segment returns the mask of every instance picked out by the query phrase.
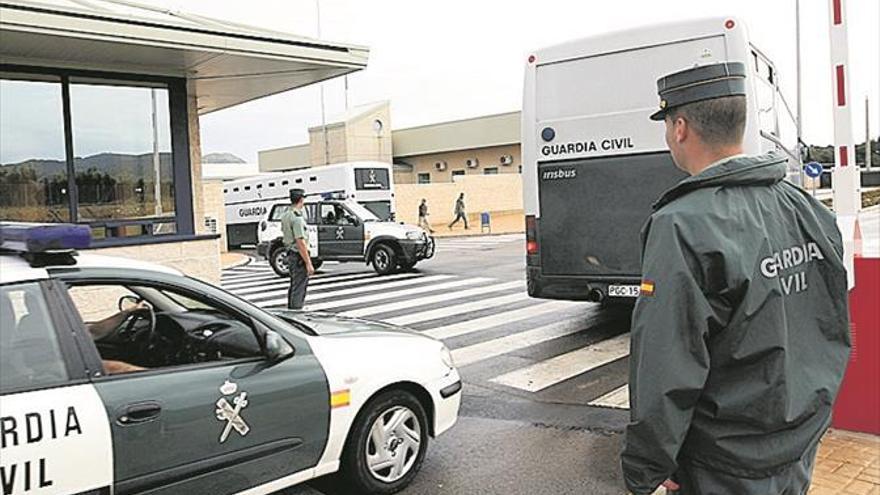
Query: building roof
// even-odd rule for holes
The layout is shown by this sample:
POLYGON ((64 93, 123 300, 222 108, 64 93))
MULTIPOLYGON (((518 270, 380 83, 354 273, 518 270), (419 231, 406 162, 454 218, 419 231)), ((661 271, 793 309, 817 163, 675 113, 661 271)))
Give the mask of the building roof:
POLYGON ((390 102, 386 100, 357 105, 353 106, 344 112, 334 117, 324 125, 310 126, 309 131, 321 129, 324 127, 331 127, 343 125, 347 123, 355 121, 361 117, 382 109, 383 107, 388 106, 390 102))
POLYGON ((4 40, 0 48, 0 62, 12 64, 184 77, 191 81, 198 99, 199 113, 206 113, 366 68, 368 48, 287 34, 138 3, 128 0, 4 0, 0 5, 0 32, 4 40))
POLYGON ((394 158, 487 147, 520 143, 521 137, 520 111, 464 119, 395 130, 391 136, 394 158))

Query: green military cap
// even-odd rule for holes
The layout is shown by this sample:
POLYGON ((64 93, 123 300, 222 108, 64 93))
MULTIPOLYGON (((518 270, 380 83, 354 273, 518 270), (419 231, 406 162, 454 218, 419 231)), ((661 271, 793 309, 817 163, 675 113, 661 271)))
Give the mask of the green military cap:
POLYGON ((298 201, 306 195, 304 190, 299 188, 293 188, 295 189, 290 189, 289 194, 290 200, 294 203, 298 202, 298 201))
POLYGON ((659 121, 665 119, 666 113, 669 109, 691 103, 729 96, 746 95, 745 86, 746 69, 744 64, 739 62, 727 62, 695 67, 667 75, 658 79, 657 84, 660 99, 659 110, 650 116, 651 120, 659 121))

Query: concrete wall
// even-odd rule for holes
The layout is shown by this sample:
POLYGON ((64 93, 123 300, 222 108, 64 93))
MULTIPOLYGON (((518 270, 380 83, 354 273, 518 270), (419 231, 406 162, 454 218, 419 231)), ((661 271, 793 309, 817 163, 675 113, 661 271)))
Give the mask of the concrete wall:
POLYGON ((219 284, 220 278, 220 239, 203 239, 197 240, 115 247, 92 249, 88 250, 89 253, 128 258, 155 263, 175 268, 190 276, 215 284, 219 284))
POLYGON ((220 234, 220 252, 227 252, 226 225, 226 220, 222 180, 211 180, 203 179, 202 185, 203 187, 204 218, 203 223, 207 224, 208 216, 216 220, 216 233, 220 234))
POLYGON ((481 212, 486 211, 497 214, 521 213, 523 209, 522 188, 522 177, 518 174, 501 174, 497 175, 471 175, 457 178, 455 182, 424 184, 395 184, 395 192, 397 220, 415 224, 418 219, 418 206, 422 198, 426 199, 429 207, 429 221, 433 224, 447 223, 452 221, 455 201, 460 193, 464 192, 467 212, 470 219, 478 219, 481 212))
POLYGON ((408 164, 413 166, 413 173, 395 173, 395 184, 415 184, 419 173, 430 173, 431 183, 451 182, 453 170, 463 170, 466 176, 485 174, 486 168, 497 168, 499 174, 518 174, 521 163, 520 144, 506 145, 412 156, 402 158, 396 157, 395 162, 408 164), (506 155, 512 156, 512 163, 508 165, 501 165, 501 157, 506 155), (475 158, 479 165, 475 168, 467 168, 466 161, 475 158), (438 171, 435 167, 435 163, 446 161, 446 171, 438 171))
POLYGON ((301 145, 258 151, 259 172, 273 172, 301 168, 305 168, 310 166, 310 144, 303 144, 301 145))
POLYGON ((390 106, 386 103, 359 114, 341 122, 333 123, 326 126, 326 147, 329 151, 329 156, 325 155, 325 145, 324 128, 320 126, 309 128, 310 144, 310 162, 312 166, 317 166, 362 160, 381 161, 391 163, 392 157, 392 142, 390 120, 390 106), (378 119, 382 124, 382 128, 378 133, 373 125, 378 119))

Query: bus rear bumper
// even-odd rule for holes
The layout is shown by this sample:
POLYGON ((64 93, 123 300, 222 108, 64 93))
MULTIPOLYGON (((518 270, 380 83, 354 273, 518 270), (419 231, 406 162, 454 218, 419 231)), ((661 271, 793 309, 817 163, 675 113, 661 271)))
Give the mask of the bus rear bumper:
POLYGON ((612 285, 639 285, 640 281, 639 277, 591 276, 570 276, 544 275, 539 267, 531 266, 527 268, 527 285, 528 293, 531 297, 545 299, 600 302, 616 301, 618 302, 635 301, 635 297, 609 297, 608 288, 612 285))

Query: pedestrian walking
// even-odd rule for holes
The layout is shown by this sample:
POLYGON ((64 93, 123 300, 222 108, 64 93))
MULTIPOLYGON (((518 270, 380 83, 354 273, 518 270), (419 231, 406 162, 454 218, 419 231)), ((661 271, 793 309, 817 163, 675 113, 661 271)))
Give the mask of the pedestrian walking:
POLYGON ((281 227, 284 245, 287 251, 289 268, 290 284, 288 292, 288 309, 302 309, 305 301, 309 277, 313 275, 315 271, 309 253, 308 246, 309 242, 307 226, 303 210, 305 198, 305 192, 301 189, 292 189, 289 194, 292 205, 281 217, 281 227))
POLYGON ((676 166, 690 175, 660 198, 642 233, 643 252, 641 293, 633 313, 629 387, 632 406, 621 459, 626 486, 633 494, 648 495, 661 485, 677 494, 799 495, 808 493, 818 442, 829 426, 832 405, 841 383, 850 350, 846 274, 842 258, 842 239, 830 210, 802 190, 786 181, 786 157, 775 152, 757 156, 744 156, 742 142, 746 122, 745 67, 739 63, 723 63, 691 68, 659 79, 660 110, 650 117, 666 124, 666 141, 676 166))
POLYGON ((418 225, 430 233, 434 233, 427 218, 429 216, 427 203, 425 198, 423 198, 420 203, 418 209, 418 225))
POLYGON ((454 225, 460 220, 463 220, 465 230, 469 229, 466 213, 464 197, 464 193, 461 193, 456 202, 454 208, 454 213, 455 217, 453 221, 449 224, 450 231, 454 225))

